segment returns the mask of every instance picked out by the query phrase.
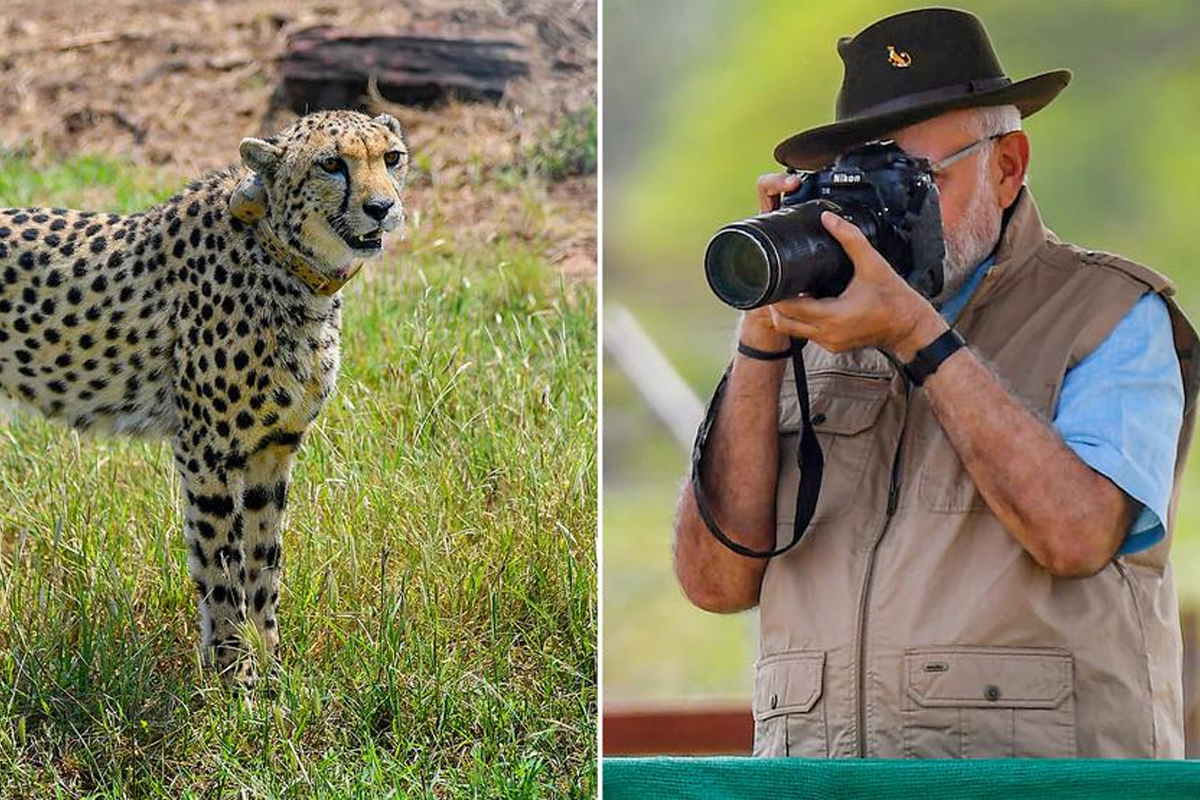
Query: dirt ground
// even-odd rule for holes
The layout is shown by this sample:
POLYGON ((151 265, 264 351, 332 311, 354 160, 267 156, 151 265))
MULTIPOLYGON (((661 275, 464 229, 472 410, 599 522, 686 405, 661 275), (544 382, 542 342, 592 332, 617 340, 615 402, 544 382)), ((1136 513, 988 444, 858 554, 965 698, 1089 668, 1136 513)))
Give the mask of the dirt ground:
POLYGON ((499 105, 455 102, 432 110, 395 106, 382 98, 367 105, 396 114, 407 132, 416 165, 406 205, 433 229, 451 235, 455 245, 486 245, 499 238, 515 237, 541 243, 568 276, 594 277, 596 260, 596 176, 552 182, 519 178, 521 157, 568 113, 597 102, 596 0, 354 0, 264 0, 176 2, 161 0, 5 0, 0 15, 0 154, 22 152, 43 160, 78 153, 103 153, 129 159, 170 176, 187 177, 234 162, 241 137, 271 133, 296 117, 278 103, 278 62, 290 34, 318 24, 358 31, 515 38, 529 49, 530 75, 513 82, 499 105))

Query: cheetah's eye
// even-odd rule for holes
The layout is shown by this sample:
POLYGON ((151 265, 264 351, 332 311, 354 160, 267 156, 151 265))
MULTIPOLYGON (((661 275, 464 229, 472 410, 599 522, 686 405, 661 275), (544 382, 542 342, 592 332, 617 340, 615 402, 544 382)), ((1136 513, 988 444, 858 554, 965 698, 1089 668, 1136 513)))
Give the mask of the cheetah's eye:
POLYGON ((326 172, 332 174, 338 173, 344 171, 345 165, 341 159, 336 157, 330 157, 319 162, 319 166, 326 172))
POLYGON ((383 158, 386 166, 390 167, 394 167, 398 165, 402 158, 402 152, 398 150, 394 150, 385 153, 383 158))

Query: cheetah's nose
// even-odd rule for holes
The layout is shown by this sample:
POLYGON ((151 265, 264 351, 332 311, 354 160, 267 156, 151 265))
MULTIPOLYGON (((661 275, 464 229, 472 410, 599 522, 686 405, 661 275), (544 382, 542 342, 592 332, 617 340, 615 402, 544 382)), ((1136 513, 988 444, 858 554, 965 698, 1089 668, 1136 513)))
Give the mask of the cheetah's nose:
POLYGON ((370 200, 363 203, 362 207, 365 214, 369 217, 377 221, 383 221, 394 204, 393 200, 370 200))

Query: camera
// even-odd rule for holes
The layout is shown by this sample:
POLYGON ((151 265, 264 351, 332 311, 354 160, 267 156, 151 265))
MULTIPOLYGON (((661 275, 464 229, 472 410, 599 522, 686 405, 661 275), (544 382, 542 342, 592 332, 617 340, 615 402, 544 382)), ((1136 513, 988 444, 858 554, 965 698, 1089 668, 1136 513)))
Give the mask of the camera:
POLYGON ((840 294, 853 278, 853 264, 838 243, 820 224, 821 212, 831 211, 855 224, 877 250, 907 282, 926 297, 933 298, 942 291, 944 250, 938 194, 928 160, 909 155, 892 141, 868 143, 842 155, 832 167, 803 175, 797 191, 783 195, 779 209, 721 227, 708 243, 705 255, 706 277, 713 292, 728 305, 745 311, 802 294, 826 298, 840 294))

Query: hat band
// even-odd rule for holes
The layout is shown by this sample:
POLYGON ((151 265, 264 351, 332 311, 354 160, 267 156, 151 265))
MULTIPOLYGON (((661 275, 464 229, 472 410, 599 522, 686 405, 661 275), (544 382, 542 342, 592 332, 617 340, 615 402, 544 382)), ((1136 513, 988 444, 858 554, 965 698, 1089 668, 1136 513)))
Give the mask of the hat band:
POLYGON ((930 90, 906 95, 873 105, 861 110, 844 121, 865 117, 874 116, 912 108, 916 106, 947 100, 957 99, 1010 86, 1013 82, 1007 77, 974 80, 930 90))

